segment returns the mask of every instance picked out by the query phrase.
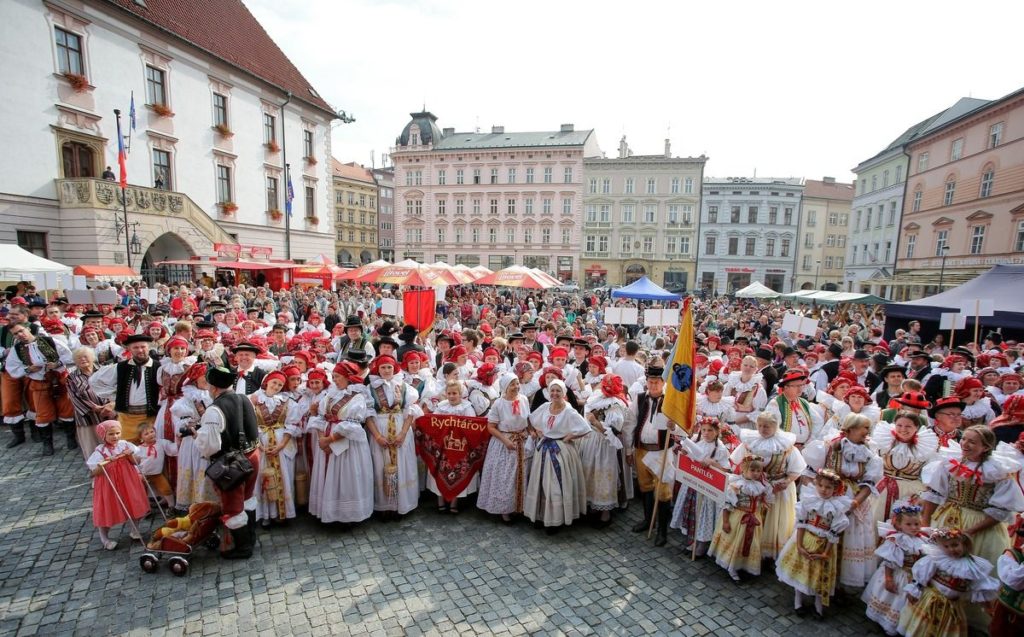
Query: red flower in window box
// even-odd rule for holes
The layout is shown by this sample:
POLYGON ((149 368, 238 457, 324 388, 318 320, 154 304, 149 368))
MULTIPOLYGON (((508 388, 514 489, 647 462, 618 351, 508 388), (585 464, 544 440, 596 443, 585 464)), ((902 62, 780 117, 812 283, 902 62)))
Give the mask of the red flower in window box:
POLYGON ((158 116, 163 117, 173 117, 174 113, 167 105, 163 104, 151 104, 150 107, 158 116))
POLYGON ((318 163, 315 157, 309 156, 304 158, 307 164, 311 166, 315 166, 318 163))
POLYGON ((84 92, 90 88, 88 80, 84 75, 72 73, 64 73, 64 78, 68 81, 72 88, 77 92, 84 92))
POLYGON ((217 133, 221 136, 225 138, 229 138, 233 136, 233 133, 229 127, 225 124, 218 124, 213 127, 217 133))
POLYGON ((265 146, 268 151, 272 153, 280 152, 280 147, 275 141, 271 141, 267 143, 266 142, 265 146))
POLYGON ((272 209, 268 211, 268 215, 272 221, 280 221, 283 217, 283 213, 278 209, 272 209))
POLYGON ((308 216, 310 217, 306 217, 306 221, 311 225, 318 225, 320 221, 318 217, 314 216, 308 216))
POLYGON ((238 206, 233 202, 227 201, 225 202, 221 202, 219 205, 223 214, 228 215, 232 215, 238 210, 238 206))

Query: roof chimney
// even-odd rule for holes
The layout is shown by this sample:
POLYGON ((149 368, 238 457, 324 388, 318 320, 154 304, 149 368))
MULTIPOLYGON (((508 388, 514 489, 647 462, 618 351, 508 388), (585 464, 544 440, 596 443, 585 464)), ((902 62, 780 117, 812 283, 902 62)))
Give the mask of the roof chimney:
POLYGON ((503 126, 493 125, 492 128, 492 134, 503 134, 504 132, 504 128, 503 126))
POLYGON ((560 132, 574 132, 574 124, 570 123, 566 124, 562 124, 560 130, 560 132))
POLYGON ((823 177, 823 183, 828 184, 833 184, 833 186, 836 182, 836 179, 833 177, 824 176, 826 177, 823 177))
POLYGON ((665 140, 664 153, 664 158, 672 158, 671 151, 671 143, 670 139, 666 138, 665 140))
POLYGON ((455 130, 453 127, 447 127, 442 129, 442 136, 445 137, 449 136, 454 134, 455 130))

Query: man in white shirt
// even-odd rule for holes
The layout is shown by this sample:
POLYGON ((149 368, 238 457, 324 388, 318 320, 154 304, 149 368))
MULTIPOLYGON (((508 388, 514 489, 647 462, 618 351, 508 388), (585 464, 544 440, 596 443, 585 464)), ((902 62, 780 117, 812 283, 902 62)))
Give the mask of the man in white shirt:
POLYGON ((9 329, 15 341, 7 354, 5 369, 14 379, 28 378, 28 389, 36 414, 36 425, 42 435, 43 456, 53 455, 53 423, 58 422, 66 432, 74 426, 74 414, 64 380, 68 366, 73 364, 72 354, 65 344, 44 334, 34 336, 26 324, 17 324, 9 329))
POLYGON ((144 334, 135 334, 124 340, 130 354, 130 358, 108 366, 99 368, 89 379, 90 385, 99 397, 105 400, 113 399, 124 439, 136 445, 141 439, 140 432, 143 424, 153 422, 159 408, 159 386, 156 381, 157 367, 150 355, 150 345, 154 339, 144 334))
POLYGON ((634 341, 628 341, 624 347, 625 355, 615 362, 612 367, 611 373, 618 375, 623 379, 623 384, 627 387, 632 385, 644 375, 644 369, 640 364, 636 362, 635 357, 639 350, 639 345, 634 341))

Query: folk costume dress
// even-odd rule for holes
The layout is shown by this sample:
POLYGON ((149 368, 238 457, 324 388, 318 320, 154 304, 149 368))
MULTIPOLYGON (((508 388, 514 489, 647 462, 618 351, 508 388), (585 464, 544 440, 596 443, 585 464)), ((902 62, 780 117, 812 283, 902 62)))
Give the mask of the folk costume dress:
POLYGON ((585 475, 577 447, 571 443, 564 443, 563 438, 568 435, 581 436, 591 431, 590 425, 567 402, 561 413, 551 414, 551 402, 545 402, 529 416, 530 424, 542 435, 533 457, 524 504, 524 514, 531 522, 542 521, 545 527, 569 525, 586 510, 586 496, 585 475))
MULTIPOLYGON (((382 447, 370 436, 369 443, 374 469, 374 510, 379 511, 396 511, 400 514, 406 514, 417 506, 420 492, 418 478, 414 435, 410 430, 399 447, 382 447)), ((418 398, 417 392, 410 386, 394 379, 389 382, 373 376, 369 389, 371 401, 368 405, 369 414, 374 420, 378 432, 386 439, 395 438, 402 431, 406 417, 416 418, 423 413, 417 404, 418 398)))
MULTIPOLYGON (((872 402, 865 404, 859 412, 853 412, 849 404, 844 401, 835 401, 833 404, 833 411, 831 416, 825 423, 823 432, 839 432, 841 424, 845 417, 852 413, 857 413, 866 417, 872 422, 872 432, 881 415, 881 408, 872 402)), ((828 433, 823 433, 823 437, 830 437, 828 433)))
POLYGON ((770 487, 762 481, 749 480, 737 475, 732 475, 726 487, 726 501, 722 507, 729 515, 730 530, 726 532, 720 519, 707 554, 714 558, 717 564, 728 571, 732 579, 738 579, 738 573, 742 570, 754 575, 760 575, 763 550, 761 546, 763 541, 765 526, 765 517, 773 498, 770 487))
POLYGON ((309 418, 307 425, 310 437, 314 440, 310 480, 309 512, 323 522, 355 523, 369 518, 374 511, 373 464, 369 443, 363 424, 368 414, 365 396, 357 387, 350 386, 343 389, 333 387, 322 393, 314 415, 309 418), (318 445, 319 435, 329 436, 341 432, 342 438, 331 443, 328 450, 324 451, 318 445))
MULTIPOLYGON (((106 478, 103 474, 93 477, 93 516, 94 526, 106 528, 117 525, 132 519, 138 519, 150 512, 150 506, 141 475, 129 458, 120 458, 105 465, 106 478), (118 501, 119 496, 125 508, 118 501)), ((136 446, 124 440, 119 440, 114 446, 103 442, 95 449, 86 462, 90 471, 94 470, 103 462, 126 453, 135 454, 136 446)))
POLYGON ((878 623, 887 634, 896 634, 901 612, 907 603, 905 588, 911 581, 911 569, 923 555, 927 541, 927 535, 923 533, 913 536, 897 531, 890 524, 882 523, 879 527, 879 533, 883 541, 874 552, 880 563, 864 592, 862 598, 866 605, 866 614, 869 619, 878 623), (885 588, 886 568, 892 571, 892 579, 898 593, 891 593, 885 588))
MULTIPOLYGON (((448 415, 467 416, 472 417, 477 416, 476 407, 468 400, 463 400, 457 405, 453 405, 446 400, 438 404, 436 409, 433 413, 440 415, 448 415)), ((459 493, 457 497, 464 497, 477 492, 479 486, 480 478, 479 474, 474 476, 468 485, 459 493)), ((426 478, 426 489, 435 494, 440 496, 441 495, 435 479, 428 471, 426 478)))
POLYGON ((529 420, 529 399, 520 393, 512 402, 501 396, 494 402, 488 414, 488 421, 514 443, 514 449, 510 450, 495 436, 490 439, 481 473, 477 506, 488 513, 504 515, 522 512, 527 486, 527 478, 533 451, 533 444, 527 431, 529 420))
POLYGON ((877 424, 872 437, 882 461, 884 476, 877 486, 879 494, 874 500, 873 506, 875 523, 888 522, 893 504, 898 501, 914 501, 924 489, 922 473, 926 465, 938 459, 939 441, 933 430, 922 426, 910 441, 903 441, 894 436, 892 423, 882 421, 877 424))
POLYGON ((732 405, 733 413, 728 416, 732 419, 726 421, 732 424, 737 424, 745 428, 753 428, 758 416, 765 408, 768 402, 762 375, 758 373, 753 374, 749 381, 743 381, 741 372, 734 372, 729 374, 723 388, 723 396, 733 398, 732 405), (740 418, 745 420, 741 423, 735 422, 740 418))
MULTIPOLYGON (((715 526, 720 515, 720 507, 712 500, 706 497, 700 498, 695 491, 683 485, 677 495, 669 528, 679 529, 688 542, 696 540, 699 544, 696 551, 701 556, 706 550, 707 544, 714 538, 715 526)), ((727 447, 720 441, 709 442, 684 438, 679 442, 690 459, 696 462, 711 460, 720 467, 728 468, 729 454, 727 447)))
POLYGON ((595 511, 611 510, 620 505, 619 498, 620 451, 623 445, 619 435, 623 427, 627 405, 618 397, 605 395, 599 386, 584 404, 584 417, 592 412, 604 427, 604 433, 599 432, 588 424, 589 433, 575 440, 584 469, 588 507, 595 511))
MULTIPOLYGON (((158 439, 176 442, 177 438, 177 430, 171 410, 174 404, 183 394, 183 384, 185 380, 185 373, 190 366, 195 363, 195 357, 186 357, 176 364, 169 356, 165 356, 160 361, 156 374, 156 379, 160 389, 159 408, 154 422, 154 426, 158 439)), ((172 457, 167 458, 166 473, 173 489, 176 484, 178 472, 178 460, 172 457)))
MULTIPOLYGON (((769 438, 762 437, 756 430, 740 430, 741 444, 735 449, 729 459, 735 467, 749 454, 758 455, 765 463, 765 478, 770 482, 780 481, 788 477, 799 476, 806 468, 806 464, 801 454, 795 447, 795 434, 779 430, 769 438)), ((791 536, 795 523, 796 487, 792 481, 783 491, 774 494, 773 502, 764 518, 763 535, 761 539, 762 558, 776 559, 784 544, 791 536)))
POLYGON ((284 392, 269 397, 262 389, 249 396, 256 413, 261 448, 259 474, 254 494, 257 500, 256 516, 258 520, 282 520, 295 518, 294 477, 297 449, 296 440, 301 434, 301 415, 294 400, 284 392), (267 452, 280 444, 285 435, 291 436, 286 445, 275 457, 267 452))
MULTIPOLYGON (((203 457, 195 443, 195 435, 181 436, 177 459, 178 473, 176 488, 176 505, 180 508, 185 509, 195 502, 218 502, 219 498, 214 489, 212 482, 207 479, 205 473, 210 461, 203 457)), ((183 427, 191 427, 198 431, 201 418, 207 407, 211 405, 213 400, 207 391, 201 390, 191 383, 183 387, 182 396, 174 402, 170 409, 176 431, 183 427)))
POLYGON ((822 607, 828 607, 830 598, 835 592, 839 562, 837 546, 849 523, 846 513, 852 499, 849 495, 835 496, 826 499, 820 498, 812 485, 801 490, 799 503, 796 508, 796 528, 783 548, 777 561, 776 572, 778 579, 803 595, 820 598, 822 607), (824 553, 828 556, 823 560, 810 560, 800 554, 797 539, 801 528, 804 532, 801 540, 804 550, 818 554, 824 553))
POLYGON ((1019 635, 1024 631, 1024 552, 1019 548, 1015 548, 999 557, 996 567, 1000 585, 998 596, 998 603, 994 605, 993 620, 989 627, 991 637, 1009 637, 1019 635))
POLYGON ((905 605, 901 612, 897 630, 899 634, 908 637, 968 637, 967 604, 982 604, 996 598, 999 582, 990 576, 992 564, 983 558, 971 554, 957 559, 941 554, 926 554, 912 567, 912 580, 905 588, 906 593, 918 598, 917 603, 905 605))
POLYGON ((823 426, 823 420, 817 406, 811 405, 806 399, 801 397, 791 402, 783 395, 778 395, 766 405, 765 411, 774 415, 778 419, 780 431, 794 433, 796 447, 801 448, 813 439, 820 438, 823 426))

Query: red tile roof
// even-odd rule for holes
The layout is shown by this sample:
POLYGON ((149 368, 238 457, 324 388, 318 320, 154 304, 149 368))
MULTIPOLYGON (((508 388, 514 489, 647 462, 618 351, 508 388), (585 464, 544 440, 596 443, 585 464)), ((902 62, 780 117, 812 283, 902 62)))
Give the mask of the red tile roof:
POLYGON ((109 3, 269 83, 292 93, 294 98, 333 114, 335 110, 317 93, 311 93, 312 87, 302 74, 281 50, 240 0, 145 0, 144 4, 131 0, 105 0, 109 3))
POLYGON ((837 182, 829 182, 809 179, 805 181, 803 194, 804 198, 814 198, 852 201, 854 197, 854 188, 852 184, 837 182))
POLYGON ((367 182, 372 184, 376 183, 372 172, 363 166, 354 162, 342 163, 332 157, 331 162, 332 174, 338 177, 353 180, 367 182))

